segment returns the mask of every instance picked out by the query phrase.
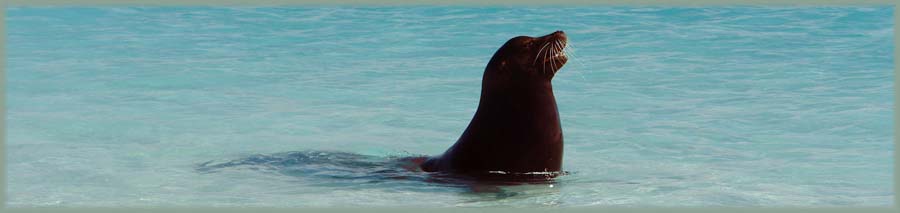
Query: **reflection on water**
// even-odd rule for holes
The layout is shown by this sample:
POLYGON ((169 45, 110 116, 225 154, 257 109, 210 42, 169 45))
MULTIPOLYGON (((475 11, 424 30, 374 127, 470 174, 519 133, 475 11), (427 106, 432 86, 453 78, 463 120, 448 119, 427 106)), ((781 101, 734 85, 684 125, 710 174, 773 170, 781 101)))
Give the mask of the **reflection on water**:
POLYGON ((295 151, 272 154, 258 154, 238 159, 222 162, 210 161, 202 163, 196 166, 195 171, 202 173, 214 173, 229 170, 254 170, 265 172, 277 173, 285 176, 298 177, 309 177, 324 178, 334 180, 346 180, 355 183, 376 183, 388 180, 424 180, 425 174, 412 168, 413 159, 421 157, 380 157, 343 152, 323 151, 295 151))
MULTIPOLYGON (((464 201, 459 205, 478 205, 482 202, 494 202, 503 200, 542 199, 558 198, 560 182, 551 180, 526 182, 486 180, 473 177, 444 173, 426 173, 418 169, 418 164, 427 157, 421 156, 400 156, 382 157, 335 151, 314 151, 298 151, 268 154, 257 154, 233 160, 219 161, 209 161, 196 165, 195 170, 201 174, 212 175, 222 172, 242 170, 249 170, 295 178, 299 180, 317 179, 312 181, 303 181, 303 183, 312 186, 342 188, 379 188, 395 191, 433 191, 437 188, 427 188, 415 187, 425 185, 438 186, 448 191, 455 191, 464 196, 464 201)), ((559 204, 555 199, 543 203, 550 205, 559 204)))

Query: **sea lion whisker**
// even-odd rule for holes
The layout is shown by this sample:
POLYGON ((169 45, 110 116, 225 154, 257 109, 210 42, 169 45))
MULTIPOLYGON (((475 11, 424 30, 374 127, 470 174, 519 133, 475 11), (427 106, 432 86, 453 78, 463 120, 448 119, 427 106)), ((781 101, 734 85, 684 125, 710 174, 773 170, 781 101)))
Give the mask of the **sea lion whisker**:
POLYGON ((548 48, 543 60, 549 63, 549 65, 548 67, 541 70, 542 74, 546 74, 548 69, 553 69, 554 65, 554 61, 552 60, 553 54, 554 45, 553 43, 548 41, 547 44, 551 45, 548 48))
POLYGON ((566 45, 563 50, 564 54, 570 59, 575 60, 577 57, 573 50, 570 46, 566 45))
POLYGON ((563 41, 559 41, 561 55, 562 54, 564 55, 565 53, 566 43, 563 41))
POLYGON ((559 55, 559 44, 558 40, 556 41, 554 41, 553 50, 553 54, 551 58, 550 59, 552 64, 554 65, 550 68, 552 69, 556 69, 556 59, 559 55))
POLYGON ((542 46, 542 47, 538 52, 535 57, 535 59, 533 63, 533 66, 536 62, 540 57, 539 57, 542 51, 549 43, 546 43, 546 44, 542 46))
POLYGON ((554 40, 551 48, 553 53, 552 56, 553 57, 554 57, 558 56, 559 52, 559 40, 554 40))
POLYGON ((564 45, 561 41, 557 41, 557 54, 558 56, 562 56, 564 55, 563 48, 564 50, 564 45))
POLYGON ((542 72, 547 69, 547 60, 546 60, 542 58, 541 61, 542 61, 542 65, 541 70, 542 72))
MULTIPOLYGON (((562 40, 556 40, 555 42, 556 50, 554 55, 554 61, 559 59, 555 59, 561 56, 562 58, 564 54, 563 50, 564 46, 563 45, 562 40)), ((554 66, 554 69, 553 71, 554 73, 559 70, 558 69, 562 67, 562 62, 560 61, 555 62, 559 64, 559 67, 554 66)))
MULTIPOLYGON (((543 54, 541 58, 542 63, 542 67, 541 72, 543 73, 547 72, 545 71, 553 64, 548 65, 549 59, 548 61, 548 57, 550 50, 551 49, 547 49, 543 54)), ((549 45, 550 43, 548 42, 544 45, 549 45)))
MULTIPOLYGON (((548 60, 549 60, 551 65, 550 68, 551 69, 546 69, 544 70, 544 74, 546 74, 549 72, 553 72, 552 70, 557 68, 555 57, 556 53, 555 52, 557 51, 553 50, 554 54, 549 56, 548 60)), ((555 49, 556 44, 555 43, 553 48, 555 49)))
POLYGON ((566 56, 567 52, 565 51, 567 47, 567 44, 566 43, 561 41, 560 44, 560 51, 562 56, 566 56))
POLYGON ((555 43, 556 52, 555 56, 553 60, 561 60, 555 63, 559 63, 558 67, 554 65, 554 70, 552 70, 553 74, 554 74, 559 71, 559 70, 564 64, 564 62, 560 59, 556 59, 561 57, 563 58, 567 57, 566 54, 565 50, 566 46, 566 42, 562 40, 556 40, 555 43))
POLYGON ((541 67, 544 68, 540 71, 543 73, 546 73, 547 68, 551 69, 553 68, 552 53, 553 45, 552 47, 551 42, 548 42, 544 45, 549 47, 542 53, 541 58, 544 64, 545 65, 541 67), (546 63, 550 62, 549 63, 549 64, 546 63))
MULTIPOLYGON (((571 60, 575 61, 579 64, 582 69, 587 69, 590 73, 590 70, 586 68, 588 67, 581 61, 581 58, 577 55, 577 51, 575 45, 569 44, 566 47, 566 53, 571 60)), ((583 80, 587 80, 581 72, 577 72, 581 77, 583 80)))
POLYGON ((557 55, 559 55, 563 53, 562 50, 563 47, 561 42, 559 41, 555 42, 557 43, 557 55))
POLYGON ((552 43, 548 42, 544 45, 551 48, 548 48, 543 52, 541 56, 541 60, 547 60, 550 56, 551 51, 552 47, 552 46, 549 45, 552 43))

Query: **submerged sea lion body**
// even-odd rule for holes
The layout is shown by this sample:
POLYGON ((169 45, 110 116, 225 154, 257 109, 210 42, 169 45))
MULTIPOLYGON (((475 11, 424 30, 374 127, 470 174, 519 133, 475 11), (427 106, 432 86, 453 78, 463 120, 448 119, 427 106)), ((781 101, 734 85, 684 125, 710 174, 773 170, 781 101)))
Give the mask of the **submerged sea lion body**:
POLYGON ((481 97, 477 111, 470 123, 456 143, 441 155, 429 158, 420 166, 422 170, 428 172, 443 172, 473 175, 485 175, 534 174, 551 178, 560 172, 563 154, 563 136, 551 81, 555 74, 567 60, 563 50, 567 40, 563 31, 558 31, 538 38, 521 36, 510 39, 495 53, 486 67, 483 77, 481 97))

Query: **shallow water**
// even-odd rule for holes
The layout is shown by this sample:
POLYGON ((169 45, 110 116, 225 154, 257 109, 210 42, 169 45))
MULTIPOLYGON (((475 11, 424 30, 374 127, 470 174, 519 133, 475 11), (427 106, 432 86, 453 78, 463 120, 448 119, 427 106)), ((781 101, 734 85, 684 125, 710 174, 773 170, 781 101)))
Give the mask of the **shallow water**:
POLYGON ((356 7, 287 8, 135 7, 79 8, 7 8, 7 101, 8 205, 15 207, 40 206, 258 206, 281 207, 354 206, 887 206, 893 204, 893 18, 892 7, 718 7, 684 8, 581 7, 575 8, 356 7), (553 80, 565 138, 564 169, 571 172, 552 183, 480 188, 429 181, 427 174, 398 172, 403 179, 371 172, 397 169, 381 162, 392 157, 439 154, 452 144, 468 123, 477 105, 483 68, 495 50, 508 39, 520 35, 540 36, 556 30, 567 31, 572 49, 570 61, 553 80), (309 152, 348 153, 349 164, 302 160, 295 154, 309 152), (207 171, 200 169, 205 162, 239 162, 257 156, 265 160, 207 171))

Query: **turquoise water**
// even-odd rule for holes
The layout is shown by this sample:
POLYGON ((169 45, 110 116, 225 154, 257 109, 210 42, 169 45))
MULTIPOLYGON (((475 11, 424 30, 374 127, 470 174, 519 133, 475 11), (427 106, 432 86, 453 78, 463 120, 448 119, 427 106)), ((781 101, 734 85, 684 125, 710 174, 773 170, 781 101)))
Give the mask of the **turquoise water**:
POLYGON ((8 205, 14 207, 45 206, 239 206, 294 207, 371 206, 893 206, 893 13, 891 7, 703 7, 699 8, 625 7, 533 8, 401 7, 220 8, 208 7, 111 7, 105 8, 31 7, 7 9, 7 131, 8 205), (571 172, 551 184, 504 186, 481 191, 465 186, 423 181, 425 174, 404 174, 411 178, 393 181, 371 176, 357 164, 404 156, 439 154, 452 144, 465 128, 477 107, 482 70, 494 51, 508 39, 520 35, 537 36, 564 29, 572 46, 569 63, 553 79, 565 140, 564 170, 571 172), (298 153, 321 150, 356 164, 296 163, 298 153), (206 173, 200 165, 207 162, 251 162, 245 166, 228 166, 206 173))

